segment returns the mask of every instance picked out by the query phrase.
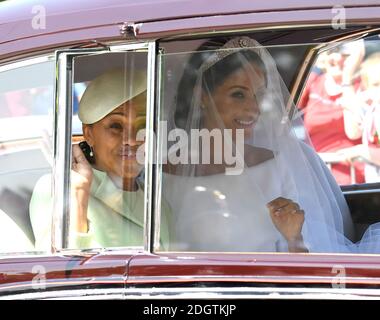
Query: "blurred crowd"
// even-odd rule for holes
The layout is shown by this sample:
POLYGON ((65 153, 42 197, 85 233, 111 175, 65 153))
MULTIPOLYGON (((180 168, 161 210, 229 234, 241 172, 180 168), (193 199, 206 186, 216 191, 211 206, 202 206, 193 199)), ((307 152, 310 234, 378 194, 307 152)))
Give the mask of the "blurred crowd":
POLYGON ((312 143, 319 154, 328 165, 337 181, 341 186, 355 183, 374 182, 380 181, 380 143, 378 133, 380 129, 380 45, 377 49, 378 41, 366 43, 363 39, 339 44, 320 54, 309 76, 298 106, 303 112, 304 122, 307 129, 312 143), (369 45, 376 42, 376 47, 369 45))

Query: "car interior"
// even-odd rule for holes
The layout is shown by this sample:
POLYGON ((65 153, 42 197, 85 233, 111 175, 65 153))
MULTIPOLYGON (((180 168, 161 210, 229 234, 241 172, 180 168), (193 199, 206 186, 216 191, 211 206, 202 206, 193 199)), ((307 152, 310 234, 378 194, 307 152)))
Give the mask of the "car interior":
MULTIPOLYGON (((33 244, 34 238, 29 216, 29 204, 34 186, 42 175, 51 174, 51 165, 41 147, 42 138, 25 139, 27 147, 20 150, 13 146, 21 141, 0 141, 0 210, 4 211, 18 226, 33 244), (26 160, 28 164, 28 168, 24 170, 14 168, 23 168, 26 160)), ((255 33, 255 38, 262 44, 267 46, 274 57, 279 57, 285 49, 292 59, 282 61, 278 58, 279 63, 278 67, 287 86, 291 90, 296 81, 297 75, 303 66, 305 57, 310 48, 318 44, 331 41, 364 30, 371 32, 370 28, 364 27, 352 27, 345 29, 317 28, 281 31, 268 31, 255 33), (300 45, 291 47, 282 46, 290 43, 300 45)), ((380 221, 380 182, 370 184, 354 184, 341 187, 350 209, 356 229, 356 239, 360 239, 364 231, 369 225, 380 221)), ((97 54, 76 58, 74 83, 84 83, 90 80, 107 69, 125 64, 129 56, 124 53, 107 53, 107 58, 102 54, 97 54)), ((166 53, 175 52, 185 51, 197 42, 193 39, 172 40, 160 42, 160 46, 164 48, 166 53), (194 41, 189 46, 183 45, 187 41, 194 41)), ((81 127, 73 122, 73 142, 82 141, 81 127)), ((296 102, 299 96, 302 86, 291 91, 296 102)), ((146 55, 144 59, 140 58, 134 61, 139 64, 145 63, 146 55)))

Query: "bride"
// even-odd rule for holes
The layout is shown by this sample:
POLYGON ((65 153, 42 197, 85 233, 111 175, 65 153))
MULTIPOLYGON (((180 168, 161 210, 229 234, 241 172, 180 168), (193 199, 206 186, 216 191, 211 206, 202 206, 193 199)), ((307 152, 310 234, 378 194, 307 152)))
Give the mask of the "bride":
POLYGON ((273 252, 278 251, 301 252, 355 252, 368 250, 368 237, 361 243, 353 244, 353 225, 347 205, 339 187, 327 168, 314 151, 307 141, 302 141, 295 135, 295 128, 302 126, 302 119, 296 115, 290 118, 287 112, 289 105, 289 93, 280 76, 273 59, 266 49, 250 37, 245 36, 206 42, 190 57, 178 86, 175 108, 167 109, 166 116, 170 128, 191 136, 196 132, 209 132, 209 141, 202 141, 186 149, 186 155, 177 158, 179 148, 169 148, 169 161, 164 167, 162 195, 170 204, 174 216, 173 229, 175 235, 170 246, 175 250, 202 251, 218 251, 273 252), (231 159, 238 159, 234 167, 241 170, 232 170, 231 159), (203 161, 191 161, 199 158, 203 161))

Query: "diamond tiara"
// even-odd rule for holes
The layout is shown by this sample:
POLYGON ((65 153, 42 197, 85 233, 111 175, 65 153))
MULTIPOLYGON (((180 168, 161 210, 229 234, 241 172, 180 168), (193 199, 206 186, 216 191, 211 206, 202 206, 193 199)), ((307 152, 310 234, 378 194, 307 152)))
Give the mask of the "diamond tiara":
POLYGON ((237 37, 232 39, 227 42, 210 56, 200 67, 199 72, 202 74, 218 62, 223 59, 235 52, 239 49, 243 49, 246 48, 251 50, 257 53, 261 58, 261 52, 257 47, 259 42, 247 36, 237 37))

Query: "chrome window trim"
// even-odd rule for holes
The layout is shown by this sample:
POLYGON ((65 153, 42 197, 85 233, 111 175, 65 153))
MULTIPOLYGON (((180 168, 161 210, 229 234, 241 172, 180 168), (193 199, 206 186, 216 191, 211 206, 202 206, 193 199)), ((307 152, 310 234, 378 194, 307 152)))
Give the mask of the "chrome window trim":
POLYGON ((156 180, 155 187, 155 197, 154 202, 155 206, 154 217, 154 224, 153 253, 160 249, 160 236, 161 218, 162 180, 162 160, 161 138, 160 129, 162 94, 161 92, 162 88, 162 59, 163 49, 159 48, 157 56, 157 90, 156 94, 157 100, 157 109, 155 122, 157 131, 156 134, 157 139, 156 144, 156 150, 157 158, 156 156, 157 163, 155 167, 155 172, 154 172, 156 180))
POLYGON ((145 177, 144 196, 145 200, 144 207, 144 220, 145 224, 144 235, 144 247, 147 252, 152 252, 153 241, 152 240, 153 235, 152 230, 152 220, 153 198, 153 168, 155 156, 155 145, 154 141, 155 137, 154 130, 155 103, 156 77, 156 41, 150 41, 148 44, 148 54, 147 77, 147 104, 146 125, 147 131, 145 143, 145 177))
MULTIPOLYGON (((54 155, 53 168, 53 190, 52 194, 53 202, 53 213, 51 229, 51 253, 58 252, 67 247, 68 241, 70 199, 70 175, 64 174, 71 171, 71 146, 72 124, 72 94, 73 70, 70 65, 74 57, 94 53, 99 53, 99 50, 93 49, 70 49, 62 51, 56 51, 56 68, 57 72, 56 76, 54 100, 55 101, 54 116, 54 138, 53 151, 54 155)), ((101 51, 105 53, 109 50, 101 51)))
POLYGON ((30 58, 26 58, 14 61, 10 61, 6 63, 0 65, 0 73, 16 69, 33 65, 46 62, 53 61, 55 60, 55 56, 54 53, 48 53, 50 54, 46 54, 39 56, 30 58))
POLYGON ((240 299, 342 299, 346 298, 353 299, 358 299, 362 297, 368 296, 374 299, 380 299, 380 290, 376 289, 371 289, 321 288, 296 288, 290 287, 286 288, 276 287, 241 287, 227 288, 221 287, 201 288, 136 288, 138 289, 129 288, 125 289, 126 298, 131 299, 139 299, 143 298, 156 299, 168 299, 169 297, 175 299, 208 299, 212 298, 233 299, 239 298, 240 299))
MULTIPOLYGON (((152 182, 153 178, 152 173, 153 164, 154 136, 153 128, 154 122, 155 64, 156 55, 155 51, 156 45, 155 41, 144 41, 140 42, 111 46, 106 50, 97 48, 91 49, 86 48, 82 49, 67 49, 56 52, 56 60, 58 73, 56 82, 55 95, 55 121, 56 125, 55 132, 54 148, 55 160, 53 166, 53 183, 54 215, 52 223, 52 251, 53 253, 74 251, 67 246, 67 232, 68 232, 70 201, 69 192, 70 188, 69 175, 64 173, 70 170, 71 156, 71 127, 72 105, 72 94, 66 90, 72 82, 71 75, 67 76, 68 58, 83 55, 101 54, 113 52, 121 52, 143 50, 147 50, 148 55, 147 60, 147 133, 145 144, 145 151, 148 156, 145 160, 144 212, 144 249, 149 252, 152 243, 151 239, 152 235, 151 231, 152 199, 153 187, 152 182)), ((135 247, 122 247, 126 249, 135 247)))
POLYGON ((70 85, 68 85, 69 80, 71 83, 72 71, 68 76, 67 72, 68 62, 68 54, 64 53, 56 55, 57 73, 58 71, 55 92, 55 104, 54 121, 55 125, 54 136, 55 137, 53 150, 54 154, 53 175, 53 208, 51 240, 52 252, 60 251, 65 245, 64 236, 66 233, 68 222, 65 224, 65 219, 69 216, 70 198, 68 193, 70 188, 69 179, 65 175, 68 165, 71 161, 70 154, 67 149, 69 145, 67 132, 71 132, 71 113, 72 106, 70 85))
POLYGON ((29 300, 32 299, 120 299, 137 300, 144 299, 165 300, 169 299, 172 300, 195 299, 199 300, 220 299, 284 299, 291 300, 295 299, 310 300, 320 299, 327 300, 380 300, 380 289, 355 288, 351 289, 343 288, 310 288, 280 287, 246 287, 242 286, 238 287, 232 287, 214 286, 216 287, 168 288, 151 287, 149 288, 129 288, 79 289, 61 290, 15 294, 0 296, 0 300, 23 299, 29 300))
POLYGON ((113 44, 115 45, 110 44, 109 47, 109 51, 112 52, 134 51, 143 50, 149 50, 151 44, 155 42, 156 41, 144 41, 142 42, 130 42, 122 44, 113 44))
POLYGON ((95 299, 100 300, 108 299, 112 300, 117 299, 121 299, 125 298, 125 290, 120 288, 119 289, 113 288, 109 289, 103 288, 105 289, 77 289, 50 291, 40 291, 36 290, 35 292, 27 293, 13 294, 2 296, 0 294, 0 300, 16 300, 20 299, 24 300, 51 299, 91 299, 91 300, 95 299))
MULTIPOLYGON (((360 190, 344 191, 343 192, 344 195, 349 195, 362 194, 379 193, 380 193, 380 186, 379 189, 374 189, 360 190)), ((366 183, 362 184, 365 185, 365 184, 366 183)))

